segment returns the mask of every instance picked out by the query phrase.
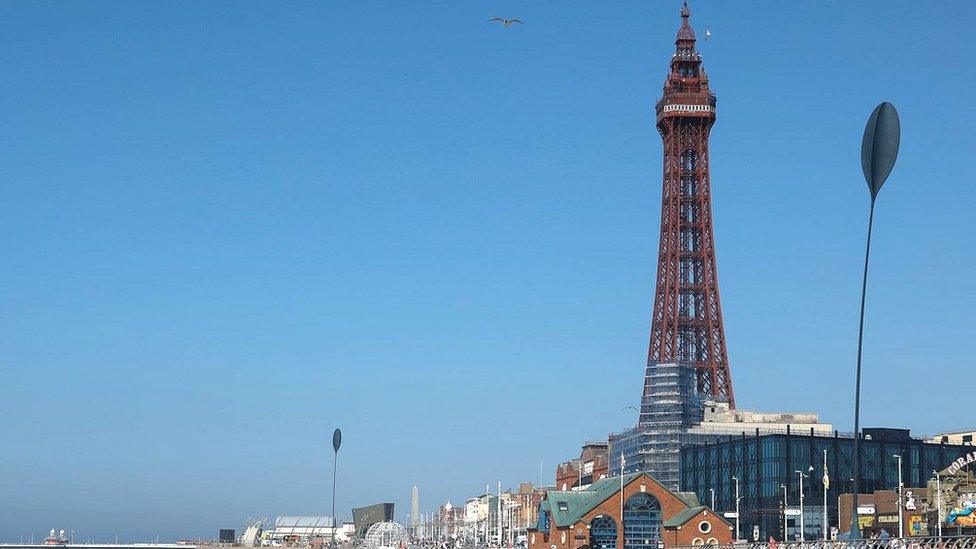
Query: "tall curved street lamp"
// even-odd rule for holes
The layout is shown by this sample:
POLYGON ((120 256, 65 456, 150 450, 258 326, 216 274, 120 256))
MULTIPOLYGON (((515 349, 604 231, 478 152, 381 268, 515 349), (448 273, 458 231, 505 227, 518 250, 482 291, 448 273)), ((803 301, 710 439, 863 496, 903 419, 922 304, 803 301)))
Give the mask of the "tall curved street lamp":
POLYGON ((900 140, 900 121, 895 107, 890 102, 883 102, 874 109, 866 125, 862 141, 861 156, 862 170, 867 183, 871 198, 862 286, 856 368, 855 395, 854 452, 854 489, 851 513, 851 527, 849 535, 853 539, 859 539, 861 535, 857 517, 860 471, 859 444, 860 440, 859 421, 862 346, 866 289, 874 210, 877 196, 893 168, 897 157, 900 140))
POLYGON ((331 516, 332 526, 332 536, 331 545, 335 546, 335 532, 336 528, 335 509, 336 474, 337 470, 337 456, 341 443, 342 436, 340 428, 336 428, 333 434, 332 442, 334 451, 334 466, 332 498, 332 512, 331 516))

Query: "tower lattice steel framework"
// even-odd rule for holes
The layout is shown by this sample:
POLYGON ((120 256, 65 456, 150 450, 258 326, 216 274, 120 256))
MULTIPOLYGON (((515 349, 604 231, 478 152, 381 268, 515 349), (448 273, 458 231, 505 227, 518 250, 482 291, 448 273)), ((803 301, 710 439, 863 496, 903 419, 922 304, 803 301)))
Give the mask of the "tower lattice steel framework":
MULTIPOLYGON (((734 397, 727 355, 717 276, 711 203, 709 165, 709 134, 716 115, 716 97, 710 90, 700 54, 695 49, 695 33, 689 24, 690 11, 686 2, 681 9, 682 22, 675 41, 676 51, 672 58, 662 97, 656 106, 656 124, 663 140, 663 184, 659 256, 648 361, 648 374, 645 378, 643 403, 650 393, 651 369, 658 363, 680 363, 692 365, 695 369, 698 392, 703 396, 728 403, 734 409, 734 397)), ((642 422, 646 413, 642 410, 642 422)))

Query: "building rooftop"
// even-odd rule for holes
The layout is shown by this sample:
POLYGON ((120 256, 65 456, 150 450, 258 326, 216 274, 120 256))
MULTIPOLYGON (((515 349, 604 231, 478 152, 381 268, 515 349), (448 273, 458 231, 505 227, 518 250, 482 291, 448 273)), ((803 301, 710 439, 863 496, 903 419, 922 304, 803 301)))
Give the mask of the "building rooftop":
POLYGON ((276 529, 284 527, 301 527, 306 528, 310 527, 331 526, 332 517, 323 515, 315 515, 311 516, 280 516, 276 518, 275 525, 276 529))
POLYGON ((663 522, 661 526, 668 527, 676 527, 681 526, 696 516, 702 511, 708 509, 707 507, 698 505, 700 506, 690 507, 682 511, 671 518, 663 522))
POLYGON ((627 484, 639 477, 644 473, 631 473, 624 476, 622 480, 619 476, 598 480, 584 490, 576 492, 569 492, 555 491, 547 493, 547 500, 543 502, 543 508, 551 511, 555 523, 561 527, 571 526, 587 513, 619 490, 621 483, 627 484))

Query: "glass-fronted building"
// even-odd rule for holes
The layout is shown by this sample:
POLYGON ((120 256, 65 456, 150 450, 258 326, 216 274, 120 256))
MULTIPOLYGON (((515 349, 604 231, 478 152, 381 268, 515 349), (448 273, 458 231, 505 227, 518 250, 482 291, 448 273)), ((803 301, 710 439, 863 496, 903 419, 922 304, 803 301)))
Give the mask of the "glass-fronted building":
MULTIPOLYGON (((740 533, 743 538, 752 539, 755 525, 759 527, 759 539, 784 539, 784 525, 790 540, 799 537, 799 516, 784 516, 784 506, 795 509, 799 506, 798 470, 803 473, 804 509, 804 533, 807 540, 823 537, 824 453, 830 482, 827 498, 828 528, 838 524, 837 507, 839 494, 853 492, 853 436, 827 436, 786 431, 787 433, 729 436, 720 440, 682 446, 680 464, 681 490, 695 492, 702 502, 711 504, 713 493, 717 513, 735 511, 735 477, 739 484, 740 533)), ((867 494, 882 489, 896 489, 898 484, 898 462, 894 456, 902 455, 902 474, 904 486, 925 486, 935 470, 942 470, 958 458, 973 450, 972 445, 931 443, 911 437, 907 429, 863 429, 860 447, 861 461, 860 491, 867 494)))

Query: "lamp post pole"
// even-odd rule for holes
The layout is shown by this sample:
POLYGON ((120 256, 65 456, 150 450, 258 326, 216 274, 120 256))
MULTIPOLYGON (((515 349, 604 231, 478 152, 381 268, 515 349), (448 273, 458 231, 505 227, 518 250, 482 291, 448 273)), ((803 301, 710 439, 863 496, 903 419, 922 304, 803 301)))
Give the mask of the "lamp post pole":
POLYGON ((799 539, 801 543, 805 541, 805 534, 804 505, 803 478, 803 474, 800 470, 795 470, 798 476, 799 494, 800 527, 799 539))
POLYGON ((740 529, 739 506, 739 480, 735 475, 732 478, 735 484, 735 534, 736 542, 738 542, 740 538, 740 529))
POLYGON ((624 477, 626 460, 623 451, 621 451, 620 458, 620 507, 620 526, 618 529, 618 537, 619 543, 617 544, 621 547, 625 545, 625 521, 624 498, 624 477))
POLYGON ((898 538, 904 538, 903 523, 903 508, 902 495, 903 491, 902 468, 902 456, 896 453, 893 457, 898 461, 898 489, 897 493, 899 529, 898 538))
POLYGON ((501 504, 501 484, 499 480, 497 486, 498 491, 497 492, 498 500, 497 505, 497 509, 498 541, 498 547, 502 547, 504 542, 503 541, 502 507, 501 504))
POLYGON ((823 532, 823 539, 826 543, 828 536, 829 523, 827 505, 827 493, 829 486, 829 477, 827 471, 827 451, 826 448, 823 452, 823 465, 824 469, 823 486, 823 524, 822 528, 823 532))
POLYGON ((332 498, 332 513, 331 520, 332 524, 331 533, 331 545, 335 547, 335 532, 336 528, 335 511, 335 493, 336 489, 337 457, 341 442, 342 435, 340 429, 336 428, 333 434, 334 462, 334 466, 332 498))
POLYGON ((711 501, 711 508, 714 512, 715 510, 715 492, 714 488, 710 488, 709 491, 710 491, 711 501))
POLYGON ((941 493, 941 482, 940 475, 938 471, 932 471, 935 473, 937 481, 937 518, 938 524, 937 526, 938 536, 941 540, 942 536, 942 529, 943 517, 942 519, 943 509, 941 493))
POLYGON ((787 488, 786 484, 780 484, 783 491, 783 542, 788 541, 787 526, 787 517, 786 512, 788 503, 787 496, 787 488))
POLYGON ((866 290, 874 209, 877 196, 890 173, 896 161, 900 140, 900 124, 897 112, 891 103, 883 102, 874 109, 866 125, 862 141, 861 155, 862 169, 871 197, 861 296, 855 382, 854 443, 853 453, 854 465, 854 489, 851 513, 851 526, 849 535, 850 539, 860 539, 861 535, 856 512, 858 501, 860 474, 860 437, 859 423, 862 347, 866 290))

